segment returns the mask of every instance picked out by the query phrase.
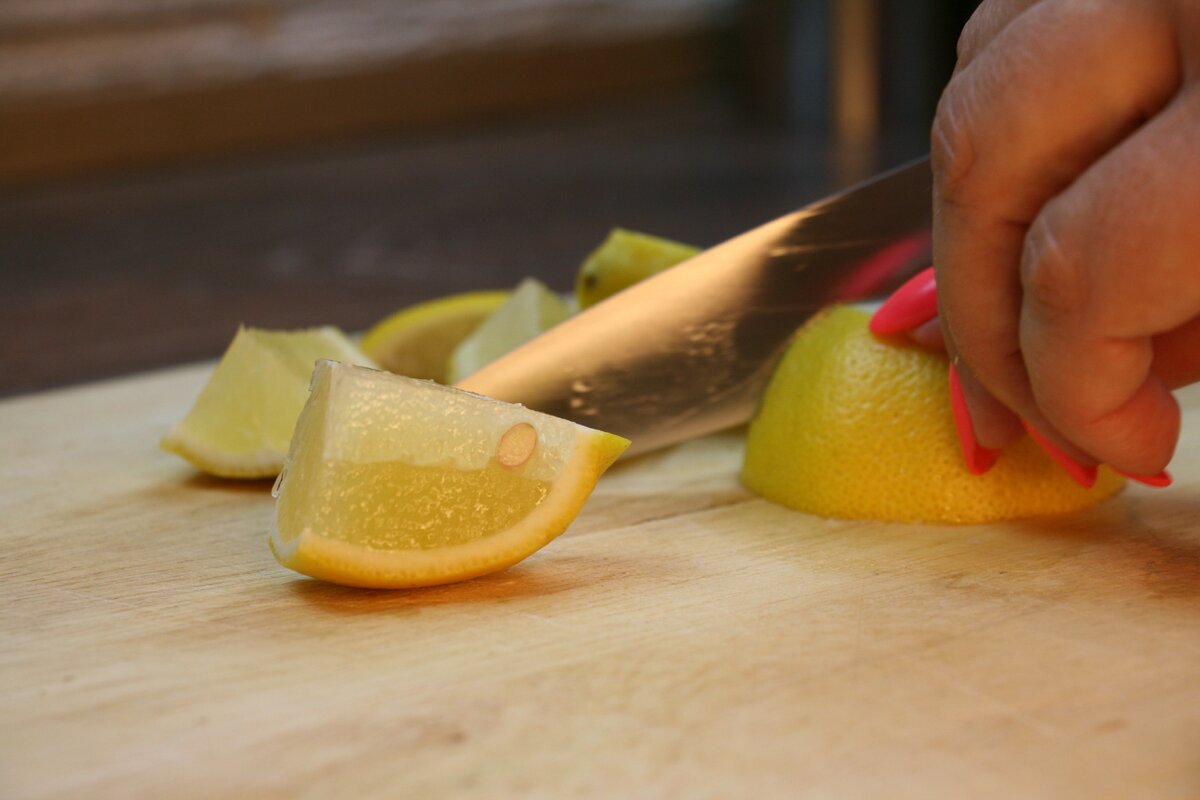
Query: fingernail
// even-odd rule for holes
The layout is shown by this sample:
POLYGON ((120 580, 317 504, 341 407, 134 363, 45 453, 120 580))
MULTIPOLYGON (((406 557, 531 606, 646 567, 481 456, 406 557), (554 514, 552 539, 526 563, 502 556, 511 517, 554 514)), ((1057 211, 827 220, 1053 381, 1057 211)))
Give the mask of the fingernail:
POLYGON ((890 296, 874 314, 869 324, 870 331, 877 334, 890 334, 910 330, 934 318, 937 313, 937 295, 934 268, 931 266, 913 276, 890 296))
POLYGON ((1170 486, 1173 482, 1173 477, 1165 470, 1153 475, 1142 475, 1118 470, 1114 468, 1115 472, 1131 480, 1156 488, 1162 488, 1170 486))
POLYGON ((1076 483, 1085 488, 1091 488, 1097 480, 1097 466, 1084 466, 1065 453, 1047 439, 1028 422, 1022 419, 1022 425, 1029 436, 1055 461, 1061 466, 1076 483))
POLYGON ((959 375, 955 366, 952 362, 949 368, 949 387, 951 408, 965 464, 969 472, 974 475, 982 475, 989 471, 996 462, 1000 451, 980 446, 975 437, 973 425, 963 391, 959 375))

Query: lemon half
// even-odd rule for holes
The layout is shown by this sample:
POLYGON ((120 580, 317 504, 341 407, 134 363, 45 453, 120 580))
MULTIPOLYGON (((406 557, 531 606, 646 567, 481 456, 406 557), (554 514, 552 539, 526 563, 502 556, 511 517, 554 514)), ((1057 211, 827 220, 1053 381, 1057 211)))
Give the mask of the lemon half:
POLYGON ((628 446, 629 440, 524 408, 438 384, 334 362, 320 362, 313 376, 311 395, 298 422, 287 465, 276 486, 276 513, 269 546, 282 564, 304 574, 341 584, 380 588, 414 587, 462 580, 499 570, 522 560, 561 533, 578 514, 601 475, 628 446))
POLYGON ((797 334, 775 372, 749 430, 742 474, 745 486, 771 500, 807 512, 828 517, 913 522, 976 523, 1076 511, 1117 493, 1124 480, 1105 468, 1091 490, 1080 487, 1028 438, 1007 449, 987 475, 971 475, 963 464, 948 398, 946 356, 896 342, 878 339, 867 330, 868 312, 843 305, 818 315, 797 334))

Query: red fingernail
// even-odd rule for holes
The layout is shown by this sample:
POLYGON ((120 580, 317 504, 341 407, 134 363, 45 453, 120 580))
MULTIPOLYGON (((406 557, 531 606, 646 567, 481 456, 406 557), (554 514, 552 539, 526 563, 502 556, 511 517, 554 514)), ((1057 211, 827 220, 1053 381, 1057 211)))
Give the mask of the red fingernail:
POLYGON ((1084 466, 1065 453, 1047 439, 1029 423, 1022 419, 1022 425, 1029 436, 1054 460, 1061 466, 1076 483, 1085 488, 1091 488, 1097 480, 1097 466, 1084 466))
POLYGON ((875 313, 869 323, 870 331, 877 334, 891 334, 910 330, 934 318, 937 313, 937 295, 934 268, 931 266, 913 276, 890 296, 875 313))
POLYGON ((1131 480, 1156 488, 1163 488, 1169 486, 1173 483, 1173 479, 1169 472, 1165 470, 1153 475, 1141 475, 1114 469, 1115 472, 1131 480))
POLYGON ((999 451, 980 446, 976 440, 971 419, 956 366, 952 363, 949 368, 949 387, 951 408, 965 464, 969 472, 974 475, 982 475, 989 471, 999 458, 999 451))

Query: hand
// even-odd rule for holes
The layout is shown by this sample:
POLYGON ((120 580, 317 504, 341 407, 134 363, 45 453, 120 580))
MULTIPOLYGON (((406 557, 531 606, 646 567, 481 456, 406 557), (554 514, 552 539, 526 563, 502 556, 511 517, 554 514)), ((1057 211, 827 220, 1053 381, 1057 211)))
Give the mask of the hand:
POLYGON ((961 34, 957 69, 940 102, 933 128, 934 248, 940 316, 948 350, 956 363, 975 435, 983 448, 1000 449, 1022 434, 1022 419, 1083 466, 1105 461, 1124 471, 1150 476, 1166 467, 1178 438, 1180 412, 1171 390, 1200 379, 1200 3, 1188 0, 986 0, 961 34))

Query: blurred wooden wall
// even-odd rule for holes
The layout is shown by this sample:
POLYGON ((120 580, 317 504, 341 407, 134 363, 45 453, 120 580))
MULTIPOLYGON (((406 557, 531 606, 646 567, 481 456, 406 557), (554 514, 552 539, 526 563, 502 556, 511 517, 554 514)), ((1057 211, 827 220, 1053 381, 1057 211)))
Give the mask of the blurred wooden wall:
POLYGON ((674 91, 712 79, 720 36, 730 26, 735 0, 152 0, 3 0, 0 4, 0 182, 186 158, 211 153, 302 143, 379 131, 512 114, 624 94, 674 91))

